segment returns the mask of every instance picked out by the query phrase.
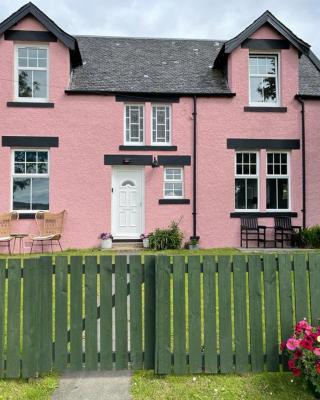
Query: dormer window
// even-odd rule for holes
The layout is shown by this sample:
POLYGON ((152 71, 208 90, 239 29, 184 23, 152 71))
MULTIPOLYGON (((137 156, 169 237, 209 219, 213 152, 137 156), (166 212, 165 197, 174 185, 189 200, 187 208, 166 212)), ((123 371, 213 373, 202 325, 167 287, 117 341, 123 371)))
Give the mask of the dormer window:
POLYGON ((19 101, 48 101, 48 48, 45 46, 23 45, 18 45, 16 48, 16 60, 15 83, 15 98, 19 101))
POLYGON ((278 64, 278 55, 256 54, 250 54, 249 61, 249 101, 251 106, 279 106, 279 87, 278 64))

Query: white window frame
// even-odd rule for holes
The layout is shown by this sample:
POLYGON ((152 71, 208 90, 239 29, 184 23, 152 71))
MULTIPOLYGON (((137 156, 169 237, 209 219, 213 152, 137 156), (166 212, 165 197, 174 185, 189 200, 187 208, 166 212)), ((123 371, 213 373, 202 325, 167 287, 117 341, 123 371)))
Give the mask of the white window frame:
POLYGON ((175 166, 168 166, 164 167, 163 186, 163 194, 164 198, 169 199, 183 199, 185 195, 184 192, 185 192, 184 187, 184 169, 182 166, 178 166, 174 165, 175 166), (174 183, 174 182, 178 183, 182 183, 182 195, 180 196, 169 196, 165 194, 165 184, 168 183, 174 183), (181 180, 171 180, 166 179, 166 170, 169 169, 180 169, 181 171, 181 180))
MULTIPOLYGON (((247 209, 249 208, 241 209, 237 209, 235 206, 236 206, 235 201, 235 191, 234 194, 234 202, 235 211, 238 212, 259 212, 260 208, 260 161, 259 157, 260 155, 259 151, 246 150, 242 150, 240 151, 235 151, 234 156, 234 191, 235 189, 235 183, 236 179, 256 179, 257 181, 257 208, 247 209), (237 154, 255 154, 256 156, 256 174, 237 174, 237 154)), ((247 205, 247 197, 246 199, 246 207, 247 205)), ((247 195, 247 188, 246 190, 246 197, 247 195)), ((250 166, 250 161, 249 164, 250 166)))
MULTIPOLYGON (((278 209, 280 208, 273 209, 267 208, 267 196, 266 199, 266 211, 269 212, 282 212, 291 211, 291 168, 290 170, 291 162, 291 154, 290 152, 285 150, 281 151, 282 150, 272 151, 271 150, 266 152, 266 197, 267 195, 267 179, 287 179, 288 181, 288 208, 286 209, 278 209), (283 154, 283 153, 287 154, 287 174, 268 174, 268 154, 283 154)), ((276 197, 276 201, 278 204, 278 186, 277 184, 276 189, 277 190, 276 197)))
POLYGON ((145 144, 145 104, 141 103, 125 103, 124 106, 124 144, 130 146, 144 146, 145 144), (143 131, 142 129, 143 136, 143 140, 140 142, 127 141, 126 130, 126 113, 127 107, 131 107, 133 106, 139 107, 141 106, 143 110, 143 131))
POLYGON ((14 54, 15 52, 14 61, 14 97, 15 101, 22 102, 48 102, 49 98, 49 46, 41 44, 34 43, 30 44, 22 43, 17 43, 14 47, 14 54), (46 71, 47 73, 47 83, 46 81, 47 89, 47 95, 45 98, 23 97, 19 97, 19 69, 31 70, 46 71), (33 48, 47 50, 47 67, 23 67, 19 68, 18 61, 18 48, 33 48))
POLYGON ((248 83, 249 91, 248 95, 249 99, 249 105, 256 107, 279 107, 281 103, 280 92, 281 94, 280 87, 280 75, 279 71, 281 71, 280 64, 280 53, 272 51, 270 52, 265 51, 261 52, 257 51, 253 51, 249 53, 248 72, 248 78, 249 76, 248 83), (274 76, 267 74, 266 75, 260 74, 253 74, 251 75, 250 70, 250 56, 264 57, 268 57, 273 56, 277 59, 275 64, 276 68, 275 78, 276 82, 276 91, 277 101, 273 103, 263 102, 251 102, 251 76, 267 77, 274 76))
POLYGON ((13 210, 13 178, 49 178, 49 210, 50 208, 50 149, 46 148, 11 148, 11 182, 10 197, 11 195, 10 203, 10 207, 12 211, 16 211, 20 214, 34 214, 40 211, 49 211, 47 210, 34 210, 30 209, 26 210, 13 210), (48 155, 48 163, 47 161, 48 169, 48 174, 39 174, 37 173, 33 174, 29 174, 23 173, 25 174, 14 173, 15 161, 14 155, 15 151, 29 152, 42 152, 46 151, 48 155))
MULTIPOLYGON (((161 145, 162 146, 170 146, 172 141, 172 108, 171 104, 167 104, 155 103, 151 105, 151 144, 157 146, 161 145), (168 142, 156 141, 153 140, 153 131, 154 127, 153 114, 153 109, 159 107, 168 107, 169 113, 169 140, 168 142)), ((157 135, 157 123, 156 125, 156 137, 157 135)), ((165 128, 165 137, 167 134, 167 132, 165 128)), ((166 123, 165 121, 165 125, 166 127, 166 123)))

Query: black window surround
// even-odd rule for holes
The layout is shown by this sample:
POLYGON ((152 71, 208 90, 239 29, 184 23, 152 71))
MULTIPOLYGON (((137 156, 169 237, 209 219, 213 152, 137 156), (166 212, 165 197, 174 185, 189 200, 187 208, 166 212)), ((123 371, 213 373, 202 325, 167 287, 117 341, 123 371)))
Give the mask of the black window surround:
POLYGON ((278 150, 296 150, 300 149, 300 139, 247 139, 227 138, 227 149, 244 150, 255 150, 259 149, 278 150))
POLYGON ((277 107, 269 106, 271 107, 259 106, 244 106, 244 112, 257 112, 276 113, 286 113, 287 111, 287 107, 277 107))
POLYGON ((238 211, 236 212, 231 212, 230 215, 231 218, 240 218, 244 216, 248 216, 264 218, 284 217, 290 217, 294 218, 298 216, 298 212, 288 212, 284 211, 272 212, 244 212, 238 211))
POLYGON ((4 39, 6 40, 19 41, 24 41, 49 42, 57 42, 57 38, 52 32, 48 31, 36 31, 16 30, 8 30, 4 32, 4 39))
POLYGON ((256 39, 248 38, 241 43, 241 47, 243 48, 247 48, 253 50, 271 50, 284 49, 288 49, 290 48, 290 44, 288 40, 270 39, 256 39))
POLYGON ((159 165, 163 165, 165 166, 170 165, 187 166, 191 165, 191 156, 187 155, 183 155, 165 156, 160 156, 159 154, 158 159, 159 165))
POLYGON ((59 137, 48 137, 40 136, 42 137, 30 136, 2 136, 2 147, 21 147, 42 148, 59 147, 59 137))
POLYGON ((104 165, 148 165, 152 166, 152 155, 132 155, 128 154, 130 155, 104 155, 104 165))
POLYGON ((119 150, 130 151, 155 151, 153 150, 162 151, 177 151, 177 146, 173 146, 155 145, 144 145, 140 146, 132 145, 120 145, 119 148, 119 150))
POLYGON ((14 101, 10 102, 7 102, 7 107, 26 108, 54 108, 54 103, 50 102, 23 102, 14 101))
POLYGON ((171 199, 168 198, 164 199, 159 199, 159 204, 163 205, 170 204, 190 204, 190 199, 171 199))
POLYGON ((116 94, 115 97, 116 102, 147 102, 168 103, 179 103, 180 101, 180 97, 175 95, 167 94, 155 94, 149 93, 151 94, 116 94))

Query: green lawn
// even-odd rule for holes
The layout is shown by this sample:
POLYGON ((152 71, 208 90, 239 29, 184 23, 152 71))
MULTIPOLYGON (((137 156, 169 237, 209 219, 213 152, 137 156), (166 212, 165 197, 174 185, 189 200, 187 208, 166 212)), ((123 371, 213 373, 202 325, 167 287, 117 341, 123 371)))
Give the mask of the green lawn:
POLYGON ((16 380, 11 379, 9 380, 0 380, 0 400, 49 400, 53 392, 58 384, 58 377, 55 375, 48 375, 48 376, 28 382, 22 379, 16 380))
POLYGON ((159 377, 150 372, 143 371, 134 373, 132 380, 132 387, 131 392, 134 400, 225 400, 264 400, 268 399, 295 400, 310 400, 314 398, 311 393, 307 391, 300 384, 293 382, 291 374, 287 373, 270 373, 241 375, 221 375, 171 376, 159 377))

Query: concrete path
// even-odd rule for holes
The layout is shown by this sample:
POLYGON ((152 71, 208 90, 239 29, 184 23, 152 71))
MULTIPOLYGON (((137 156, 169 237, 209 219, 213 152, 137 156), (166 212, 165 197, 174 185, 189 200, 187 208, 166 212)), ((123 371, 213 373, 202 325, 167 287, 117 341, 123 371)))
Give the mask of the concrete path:
POLYGON ((131 371, 109 371, 107 372, 85 372, 67 373, 62 376, 60 380, 59 385, 52 397, 52 400, 127 400, 131 399, 130 393, 131 375, 131 371))

